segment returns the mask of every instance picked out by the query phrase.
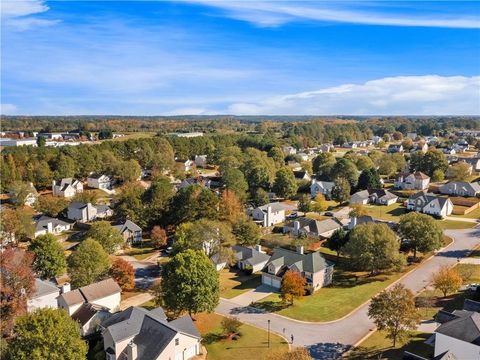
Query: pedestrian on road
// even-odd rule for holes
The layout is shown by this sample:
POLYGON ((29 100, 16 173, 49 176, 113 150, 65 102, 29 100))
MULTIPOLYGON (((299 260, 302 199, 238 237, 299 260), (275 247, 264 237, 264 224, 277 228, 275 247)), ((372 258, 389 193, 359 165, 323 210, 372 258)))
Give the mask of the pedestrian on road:
POLYGON ((284 327, 283 330, 283 335, 285 336, 286 329, 284 327))
POLYGON ((291 343, 292 345, 294 341, 294 337, 292 333, 291 335, 291 343))

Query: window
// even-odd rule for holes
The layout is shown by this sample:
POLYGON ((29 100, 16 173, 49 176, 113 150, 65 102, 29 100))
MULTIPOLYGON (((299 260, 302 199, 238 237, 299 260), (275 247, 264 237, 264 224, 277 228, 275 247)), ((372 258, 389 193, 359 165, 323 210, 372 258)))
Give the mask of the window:
POLYGON ((175 341, 175 346, 178 346, 179 344, 179 338, 176 338, 175 341))

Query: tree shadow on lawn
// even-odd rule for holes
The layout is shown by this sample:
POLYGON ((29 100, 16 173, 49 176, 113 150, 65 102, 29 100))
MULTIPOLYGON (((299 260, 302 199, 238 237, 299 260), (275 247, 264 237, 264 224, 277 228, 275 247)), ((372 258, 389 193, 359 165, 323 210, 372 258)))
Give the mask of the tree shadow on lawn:
POLYGON ((263 307, 263 304, 267 303, 278 304, 280 303, 269 301, 264 303, 263 302, 259 303, 255 303, 250 306, 238 307, 234 308, 230 310, 230 314, 234 315, 243 313, 258 314, 264 313, 267 312, 272 312, 263 307))
POLYGON ((407 213, 407 209, 400 207, 393 209, 385 213, 396 217, 399 217, 407 213))
POLYGON ((287 308, 291 305, 287 304, 286 304, 281 301, 263 301, 261 302, 257 302, 253 304, 250 308, 257 309, 256 313, 266 312, 270 313, 273 312, 277 312, 287 308))
POLYGON ((384 273, 377 275, 370 276, 370 275, 363 273, 359 273, 348 271, 338 269, 334 272, 332 284, 328 287, 339 288, 348 288, 367 284, 378 281, 381 282, 388 280, 388 276, 392 273, 384 273))

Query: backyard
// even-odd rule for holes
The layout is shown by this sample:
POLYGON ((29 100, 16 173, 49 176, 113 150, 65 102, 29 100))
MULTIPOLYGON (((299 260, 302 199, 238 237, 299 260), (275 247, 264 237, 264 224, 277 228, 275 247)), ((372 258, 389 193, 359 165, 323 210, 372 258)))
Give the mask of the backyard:
POLYGON ((261 285, 261 275, 257 273, 251 275, 247 275, 243 272, 239 270, 233 269, 224 269, 219 273, 220 277, 220 296, 224 298, 230 299, 250 290, 254 289, 260 285, 261 285))

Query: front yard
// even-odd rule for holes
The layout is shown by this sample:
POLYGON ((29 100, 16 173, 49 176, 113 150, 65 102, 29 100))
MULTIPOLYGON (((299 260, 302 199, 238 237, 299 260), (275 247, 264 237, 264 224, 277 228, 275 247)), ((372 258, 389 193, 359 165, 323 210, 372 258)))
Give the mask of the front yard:
POLYGON ((195 324, 204 339, 203 342, 208 351, 207 360, 220 360, 257 359, 261 359, 268 353, 275 350, 283 350, 287 352, 289 347, 283 338, 270 332, 270 348, 268 348, 268 335, 266 331, 243 323, 239 329, 240 335, 236 340, 223 338, 221 326, 221 322, 224 317, 220 315, 212 313, 202 313, 194 316, 195 320, 195 324))
POLYGON ((258 273, 250 275, 246 275, 244 272, 234 269, 224 269, 219 273, 220 277, 220 296, 224 298, 230 299, 250 290, 252 290, 261 285, 261 274, 258 273))

